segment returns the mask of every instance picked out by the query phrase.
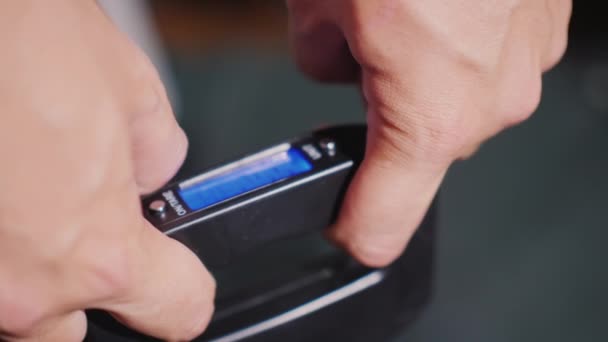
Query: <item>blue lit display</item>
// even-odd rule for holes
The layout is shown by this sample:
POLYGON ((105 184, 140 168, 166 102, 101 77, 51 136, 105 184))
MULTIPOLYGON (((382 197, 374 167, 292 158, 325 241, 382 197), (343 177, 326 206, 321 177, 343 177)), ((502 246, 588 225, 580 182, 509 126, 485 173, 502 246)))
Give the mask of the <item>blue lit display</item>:
POLYGON ((219 174, 206 177, 199 182, 182 189, 178 192, 186 204, 192 210, 200 210, 242 194, 306 172, 312 169, 312 165, 304 156, 301 151, 295 148, 292 148, 257 159, 237 166, 219 174))

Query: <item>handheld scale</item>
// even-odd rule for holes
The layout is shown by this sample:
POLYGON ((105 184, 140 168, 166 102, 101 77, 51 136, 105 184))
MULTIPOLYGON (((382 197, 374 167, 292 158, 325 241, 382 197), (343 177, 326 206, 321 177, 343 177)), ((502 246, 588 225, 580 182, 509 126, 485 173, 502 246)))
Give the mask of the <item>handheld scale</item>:
POLYGON ((365 143, 365 126, 352 125, 323 129, 302 137, 283 143, 175 184, 171 184, 149 196, 143 200, 144 214, 148 220, 166 234, 182 242, 196 253, 207 266, 216 267, 229 264, 232 260, 265 243, 307 232, 323 229, 331 224, 339 208, 344 191, 363 156, 365 143))
MULTIPOLYGON (((193 251, 218 280, 216 308, 211 324, 197 342, 343 340, 348 341, 380 341, 401 330, 417 316, 429 299, 431 288, 435 217, 434 204, 403 255, 386 269, 371 269, 364 267, 339 250, 320 254, 315 251, 315 244, 324 240, 319 233, 332 224, 341 207, 345 192, 364 156, 367 130, 365 125, 345 125, 321 129, 280 144, 179 182, 173 183, 142 199, 143 213, 152 224, 167 235, 180 241, 193 251)), ((89 324, 88 342, 121 342, 158 341, 125 328, 105 313, 93 310, 87 312, 89 324)))

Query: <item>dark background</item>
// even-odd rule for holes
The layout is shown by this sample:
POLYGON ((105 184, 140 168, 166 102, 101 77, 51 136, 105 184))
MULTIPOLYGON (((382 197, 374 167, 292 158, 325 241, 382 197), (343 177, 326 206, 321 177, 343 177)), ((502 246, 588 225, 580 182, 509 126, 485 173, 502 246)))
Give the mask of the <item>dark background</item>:
MULTIPOLYGON (((562 63, 545 76, 543 101, 532 119, 490 141, 470 160, 456 164, 447 176, 441 199, 441 220, 437 254, 436 292, 431 305, 414 326, 405 329, 398 341, 608 341, 608 332, 605 326, 608 280, 605 262, 608 252, 604 246, 608 238, 608 181, 606 177, 608 170, 608 41, 605 13, 600 10, 602 2, 578 1, 574 6, 570 47, 562 63)), ((152 1, 155 21, 169 55, 171 71, 176 81, 176 106, 180 120, 189 135, 191 148, 184 170, 194 170, 267 145, 326 123, 364 120, 364 112, 357 92, 350 87, 322 86, 309 81, 296 71, 289 54, 286 39, 286 17, 282 2, 262 0, 152 1)))

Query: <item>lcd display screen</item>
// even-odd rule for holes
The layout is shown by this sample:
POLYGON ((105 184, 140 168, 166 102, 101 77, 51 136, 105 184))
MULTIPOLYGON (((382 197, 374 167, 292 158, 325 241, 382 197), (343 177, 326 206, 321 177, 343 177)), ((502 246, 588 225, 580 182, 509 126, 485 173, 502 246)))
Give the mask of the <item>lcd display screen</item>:
POLYGON ((312 169, 312 165, 299 149, 281 145, 278 149, 266 151, 257 156, 251 157, 201 176, 180 185, 179 193, 186 205, 193 211, 204 209, 216 204, 243 194, 304 173, 312 169))

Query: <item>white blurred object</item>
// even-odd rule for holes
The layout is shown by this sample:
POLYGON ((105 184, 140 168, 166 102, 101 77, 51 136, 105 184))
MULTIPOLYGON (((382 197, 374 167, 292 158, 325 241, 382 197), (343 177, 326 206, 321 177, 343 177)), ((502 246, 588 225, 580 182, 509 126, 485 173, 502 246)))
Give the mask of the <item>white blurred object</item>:
POLYGON ((179 100, 175 85, 175 81, 172 73, 169 68, 168 59, 158 33, 155 28, 154 22, 151 18, 151 12, 146 0, 97 0, 100 5, 119 28, 129 36, 131 40, 141 48, 149 57, 158 70, 161 78, 167 89, 168 94, 174 110, 176 114, 179 113, 179 100))

